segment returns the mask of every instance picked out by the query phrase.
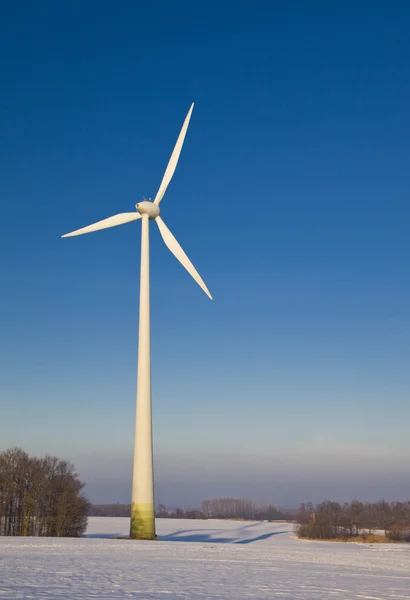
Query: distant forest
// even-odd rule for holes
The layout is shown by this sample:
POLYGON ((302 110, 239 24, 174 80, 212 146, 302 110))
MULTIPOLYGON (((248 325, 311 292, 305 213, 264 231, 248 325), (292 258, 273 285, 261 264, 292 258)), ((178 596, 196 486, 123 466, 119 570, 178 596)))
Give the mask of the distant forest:
MULTIPOLYGON (((271 505, 258 502, 244 498, 218 498, 203 501, 200 509, 168 509, 164 504, 159 504, 156 508, 156 517, 161 518, 209 519, 207 518, 232 519, 255 520, 289 520, 293 518, 290 514, 271 505)), ((131 508, 129 504, 107 504, 101 505, 91 504, 88 513, 89 516, 111 517, 130 517, 131 508)))
POLYGON ((297 517, 297 533, 300 538, 331 540, 344 540, 354 541, 358 539, 371 542, 396 541, 410 542, 410 502, 387 502, 383 500, 375 503, 363 503, 356 500, 349 503, 340 504, 336 502, 326 501, 316 505, 310 504, 302 504, 297 517))

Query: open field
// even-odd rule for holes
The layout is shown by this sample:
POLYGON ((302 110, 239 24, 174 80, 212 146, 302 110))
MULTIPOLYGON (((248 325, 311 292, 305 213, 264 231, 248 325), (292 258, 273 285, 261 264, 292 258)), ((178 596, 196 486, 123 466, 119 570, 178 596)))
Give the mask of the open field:
POLYGON ((86 537, 82 539, 21 538, 0 538, 0 599, 97 600, 130 599, 158 600, 265 599, 279 598, 283 600, 366 600, 410 599, 410 545, 385 544, 379 545, 332 543, 296 540, 290 524, 228 521, 157 520, 159 540, 155 542, 139 542, 109 538, 128 534, 129 520, 120 518, 90 518, 86 537))

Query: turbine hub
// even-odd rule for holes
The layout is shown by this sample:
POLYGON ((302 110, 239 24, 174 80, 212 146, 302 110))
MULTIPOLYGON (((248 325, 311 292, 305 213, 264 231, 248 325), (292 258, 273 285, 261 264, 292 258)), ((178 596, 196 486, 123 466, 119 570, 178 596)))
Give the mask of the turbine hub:
POLYGON ((159 216, 160 212, 159 206, 150 201, 145 200, 135 205, 137 210, 142 216, 146 215, 152 220, 159 216))

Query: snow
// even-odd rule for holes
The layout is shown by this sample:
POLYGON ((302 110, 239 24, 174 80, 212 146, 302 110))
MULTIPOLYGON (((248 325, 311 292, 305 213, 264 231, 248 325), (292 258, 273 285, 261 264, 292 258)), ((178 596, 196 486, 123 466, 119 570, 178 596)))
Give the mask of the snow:
POLYGON ((128 533, 129 520, 120 518, 90 518, 86 537, 81 539, 23 538, 0 537, 0 599, 95 600, 129 599, 152 600, 210 600, 214 599, 293 600, 395 600, 410 599, 410 545, 370 545, 303 541, 295 539, 292 526, 286 523, 270 523, 227 521, 157 520, 158 541, 151 542, 111 539, 128 533))

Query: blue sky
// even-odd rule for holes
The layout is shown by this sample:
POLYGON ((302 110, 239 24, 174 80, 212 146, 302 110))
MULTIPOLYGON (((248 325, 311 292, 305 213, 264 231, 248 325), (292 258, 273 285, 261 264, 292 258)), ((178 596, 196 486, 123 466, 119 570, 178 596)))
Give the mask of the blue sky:
POLYGON ((16 444, 35 454, 52 453, 75 461, 92 501, 129 501, 135 407, 140 223, 62 241, 61 234, 119 212, 129 212, 143 196, 154 196, 190 102, 196 103, 178 168, 161 206, 162 216, 204 278, 215 300, 210 302, 168 251, 152 225, 152 343, 156 500, 168 504, 195 505, 207 497, 238 494, 287 505, 326 498, 410 498, 408 475, 410 399, 409 166, 410 153, 409 6, 407 2, 176 2, 5 2, 0 8, 1 109, 0 114, 0 269, 0 442, 2 449, 16 444))

